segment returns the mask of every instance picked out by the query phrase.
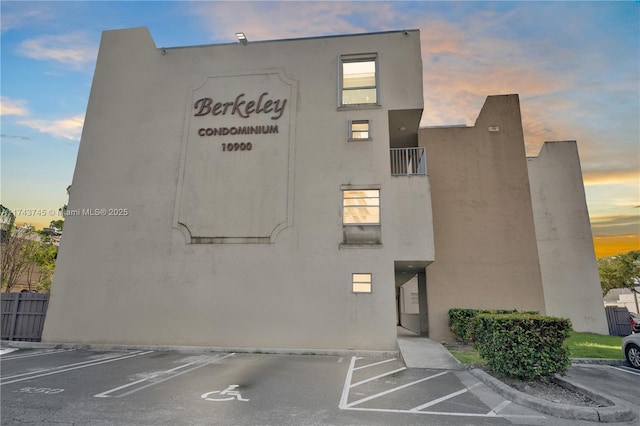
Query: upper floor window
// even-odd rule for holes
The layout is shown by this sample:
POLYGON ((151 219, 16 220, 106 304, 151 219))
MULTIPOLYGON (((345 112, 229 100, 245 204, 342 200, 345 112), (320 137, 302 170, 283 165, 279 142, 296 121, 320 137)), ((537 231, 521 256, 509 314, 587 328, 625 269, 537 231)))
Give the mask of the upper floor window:
POLYGON ((340 84, 340 106, 379 105, 378 86, 378 73, 377 54, 363 54, 359 55, 341 55, 340 84))

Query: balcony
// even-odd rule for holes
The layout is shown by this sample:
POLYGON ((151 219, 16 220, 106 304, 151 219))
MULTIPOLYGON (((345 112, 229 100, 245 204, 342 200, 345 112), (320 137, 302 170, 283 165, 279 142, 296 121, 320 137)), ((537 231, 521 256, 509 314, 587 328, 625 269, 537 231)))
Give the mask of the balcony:
POLYGON ((413 147, 409 148, 390 148, 391 174, 393 176, 427 175, 425 149, 424 147, 413 147))

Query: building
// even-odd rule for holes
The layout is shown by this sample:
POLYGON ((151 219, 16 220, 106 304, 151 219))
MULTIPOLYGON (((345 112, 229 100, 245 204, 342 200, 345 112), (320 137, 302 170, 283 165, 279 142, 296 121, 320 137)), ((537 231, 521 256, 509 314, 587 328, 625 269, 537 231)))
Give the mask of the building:
POLYGON ((437 339, 449 339, 446 312, 450 307, 487 306, 545 311, 545 290, 522 134, 517 96, 490 97, 474 128, 418 129, 423 110, 420 33, 416 30, 355 35, 158 49, 145 27, 104 32, 83 131, 46 323, 42 341, 153 345, 183 345, 241 349, 396 350, 397 323, 437 339), (478 140, 481 145, 465 147, 466 140, 478 140))
POLYGON ((608 334, 599 280, 576 142, 548 142, 544 144, 538 157, 526 158, 518 95, 489 96, 474 125, 420 129, 420 145, 425 146, 431 190, 436 259, 426 270, 429 330, 430 338, 448 340, 447 311, 454 307, 528 310, 571 319, 575 330, 608 334))

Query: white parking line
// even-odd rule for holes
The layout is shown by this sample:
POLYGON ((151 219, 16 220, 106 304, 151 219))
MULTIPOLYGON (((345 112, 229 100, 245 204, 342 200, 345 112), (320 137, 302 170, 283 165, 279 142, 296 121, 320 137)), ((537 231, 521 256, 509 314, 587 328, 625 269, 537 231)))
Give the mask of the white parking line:
POLYGON ((98 397, 103 398, 111 397, 109 394, 116 391, 147 381, 164 374, 175 371, 194 364, 193 362, 165 371, 159 372, 149 377, 129 383, 101 393, 94 395, 94 397, 98 397))
MULTIPOLYGON (((351 360, 347 373, 339 406, 341 410, 394 413, 435 415, 440 416, 490 418, 495 417, 519 419, 546 419, 545 415, 520 415, 498 414, 512 402, 510 401, 504 401, 493 409, 486 413, 445 412, 437 411, 424 411, 424 409, 466 393, 472 389, 481 385, 479 382, 457 391, 410 409, 363 408, 355 406, 363 403, 431 379, 445 375, 449 371, 444 371, 379 393, 348 403, 349 393, 351 388, 371 380, 368 379, 352 385, 353 371, 360 369, 390 361, 388 360, 355 368, 356 361, 363 358, 354 356, 351 360)), ((380 376, 388 375, 388 373, 380 376)))
POLYGON ((452 393, 448 395, 436 399, 429 402, 413 408, 408 411, 415 412, 420 411, 424 409, 440 403, 447 400, 468 392, 468 389, 463 389, 452 393))
POLYGON ((347 408, 369 401, 388 394, 414 385, 419 383, 439 377, 444 375, 449 372, 445 371, 444 372, 438 373, 431 376, 414 381, 379 393, 361 399, 350 403, 345 406, 347 408))
POLYGON ((354 371, 370 367, 379 365, 385 363, 393 361, 397 359, 398 358, 393 358, 389 359, 374 363, 358 367, 353 369, 354 371))
POLYGON ((154 351, 148 351, 146 352, 140 352, 132 354, 125 356, 110 358, 105 360, 97 361, 90 364, 82 365, 77 366, 60 370, 53 371, 41 374, 38 374, 18 379, 0 383, 0 386, 37 378, 52 375, 74 370, 79 369, 96 366, 102 364, 118 361, 134 357, 148 354, 154 351))
POLYGON ((360 357, 353 356, 350 363, 344 385, 339 406, 340 409, 344 409, 346 407, 348 399, 350 386, 353 374, 353 371, 356 360, 361 359, 360 357))
POLYGON ((404 367, 392 371, 375 376, 350 385, 350 389, 360 385, 380 378, 391 375, 393 374, 407 369, 408 368, 404 367))
POLYGON ((640 372, 637 372, 630 369, 617 367, 615 366, 610 366, 610 367, 619 371, 621 371, 632 374, 640 376, 640 372))
MULTIPOLYGON (((60 349, 56 350, 52 350, 41 352, 22 354, 17 354, 6 356, 2 356, 1 358, 3 362, 12 360, 25 358, 46 355, 55 354, 57 353, 73 351, 73 349, 60 349)), ((13 350, 18 350, 17 348, 13 350)))
POLYGON ((65 368, 74 366, 79 365, 89 364, 108 359, 116 358, 123 355, 119 354, 117 355, 113 355, 91 360, 70 364, 59 366, 41 369, 11 376, 8 376, 0 378, 0 381, 4 381, 15 378, 20 377, 26 376, 52 371, 59 370, 65 368))
MULTIPOLYGON (((180 372, 160 380, 155 381, 115 396, 115 398, 121 398, 133 394, 149 387, 154 386, 190 372, 222 360, 236 354, 232 353, 219 358, 215 358, 210 361, 197 365, 194 367, 180 372)), ((160 375, 181 369, 189 366, 195 364, 194 362, 190 362, 190 363, 171 369, 157 375, 133 382, 95 395, 96 398, 110 398, 110 393, 127 388, 152 379, 160 375)))
POLYGON ((4 355, 15 351, 19 349, 15 348, 0 348, 0 355, 4 355))
POLYGON ((489 412, 488 415, 496 415, 499 413, 511 403, 511 401, 507 400, 504 401, 489 412))
MULTIPOLYGON (((346 410, 356 411, 379 412, 397 413, 416 414, 438 415, 442 416, 463 417, 478 417, 482 418, 491 417, 495 417, 497 416, 494 415, 478 413, 443 412, 429 411, 415 411, 396 409, 369 408, 351 407, 346 410)), ((546 419, 546 417, 541 415, 500 415, 501 418, 512 418, 519 419, 517 418, 538 419, 546 419)))

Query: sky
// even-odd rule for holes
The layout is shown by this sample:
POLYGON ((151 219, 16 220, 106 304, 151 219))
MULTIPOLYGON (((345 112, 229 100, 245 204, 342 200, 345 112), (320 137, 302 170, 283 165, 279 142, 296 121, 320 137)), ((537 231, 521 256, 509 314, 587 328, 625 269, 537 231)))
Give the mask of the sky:
POLYGON ((487 96, 517 93, 520 97, 527 156, 536 156, 544 141, 577 140, 597 258, 640 249, 640 2, 518 2, 284 1, 189 1, 1 1, 0 44, 1 204, 15 212, 17 224, 29 223, 40 229, 59 217, 58 209, 68 202, 66 188, 71 184, 102 30, 147 26, 158 48, 236 42, 235 32, 244 31, 250 41, 412 29, 421 30, 424 96, 423 126, 473 124, 487 96))

